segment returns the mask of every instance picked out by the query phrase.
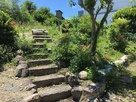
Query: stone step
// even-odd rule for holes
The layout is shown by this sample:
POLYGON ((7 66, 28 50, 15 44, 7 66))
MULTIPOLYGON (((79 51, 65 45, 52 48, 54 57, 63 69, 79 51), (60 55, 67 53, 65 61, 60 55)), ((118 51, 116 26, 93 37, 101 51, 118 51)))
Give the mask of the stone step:
POLYGON ((71 87, 68 85, 60 85, 56 86, 54 88, 52 87, 39 92, 39 93, 41 97, 41 102, 55 102, 59 100, 67 98, 71 96, 71 87))
POLYGON ((28 61, 28 65, 31 66, 35 66, 48 65, 52 63, 52 61, 48 59, 41 59, 37 60, 32 60, 28 61))
POLYGON ((50 36, 48 35, 33 35, 33 38, 50 38, 50 36))
POLYGON ((53 74, 49 74, 51 75, 40 76, 34 77, 32 81, 34 85, 35 84, 38 88, 40 87, 44 87, 54 85, 61 84, 59 83, 65 82, 65 76, 61 75, 53 74))
POLYGON ((47 31, 44 29, 32 29, 32 34, 35 35, 48 35, 49 34, 48 31, 47 31))
POLYGON ((34 42, 43 42, 44 41, 51 42, 53 40, 50 38, 36 38, 35 37, 34 42))
POLYGON ((28 69, 29 73, 29 75, 34 76, 39 76, 51 74, 56 73, 58 70, 58 66, 46 65, 44 66, 42 66, 32 67, 28 69))
POLYGON ((37 48, 44 48, 44 45, 46 48, 46 45, 42 43, 37 43, 32 45, 34 46, 32 47, 37 48))
POLYGON ((30 59, 43 59, 48 57, 48 54, 30 54, 26 56, 30 59))
POLYGON ((33 48, 33 52, 35 53, 39 53, 39 52, 48 54, 49 53, 51 52, 51 48, 33 48))
POLYGON ((75 101, 74 101, 72 97, 68 97, 70 98, 62 99, 56 102, 77 102, 75 101))

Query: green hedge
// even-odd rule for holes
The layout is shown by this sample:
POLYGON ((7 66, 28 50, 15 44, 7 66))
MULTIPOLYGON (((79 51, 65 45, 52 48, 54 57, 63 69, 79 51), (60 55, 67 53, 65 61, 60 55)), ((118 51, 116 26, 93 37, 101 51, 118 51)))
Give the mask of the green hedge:
POLYGON ((114 14, 112 18, 113 18, 113 22, 115 19, 121 18, 125 18, 124 19, 130 20, 129 26, 127 30, 128 32, 132 33, 136 33, 136 28, 135 30, 136 26, 136 6, 132 6, 134 7, 126 7, 119 10, 115 13, 114 14))

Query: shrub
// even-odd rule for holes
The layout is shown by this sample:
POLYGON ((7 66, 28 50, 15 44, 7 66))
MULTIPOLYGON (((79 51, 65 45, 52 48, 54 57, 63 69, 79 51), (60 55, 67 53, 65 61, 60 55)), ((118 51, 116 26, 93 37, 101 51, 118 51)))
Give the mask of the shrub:
POLYGON ((32 41, 34 41, 30 38, 27 38, 23 33, 22 37, 21 34, 18 39, 18 45, 19 49, 23 50, 24 54, 26 53, 30 53, 32 50, 32 41))
POLYGON ((89 68, 88 67, 84 70, 86 70, 88 74, 87 78, 90 79, 95 82, 102 81, 102 76, 103 78, 102 74, 101 74, 97 71, 100 69, 96 66, 93 66, 89 68))
POLYGON ((78 28, 80 33, 85 34, 85 33, 89 35, 91 35, 91 23, 90 16, 88 15, 84 15, 86 16, 82 16, 80 19, 80 23, 78 24, 78 28))
MULTIPOLYGON (((12 48, 4 45, 0 45, 0 68, 1 68, 1 65, 9 61, 13 58, 13 52, 12 52, 12 48)), ((1 70, 1 69, 0 69, 1 70)))
POLYGON ((11 20, 10 16, 2 11, 0 11, 0 66, 5 63, 9 61, 13 58, 14 52, 17 48, 17 44, 16 40, 17 36, 16 32, 12 26, 11 24, 11 20))
MULTIPOLYGON (((66 66, 69 66, 72 61, 70 61, 74 58, 75 59, 77 58, 74 56, 81 57, 82 57, 82 55, 84 53, 79 51, 81 51, 86 50, 81 48, 85 47, 84 48, 88 46, 89 46, 89 45, 86 40, 88 39, 87 35, 85 34, 81 34, 77 32, 77 29, 73 28, 68 28, 65 33, 61 33, 57 35, 56 34, 56 38, 54 42, 54 46, 52 48, 52 52, 53 52, 51 56, 52 56, 52 59, 57 60, 64 62, 66 66), (81 54, 78 53, 83 53, 81 54)), ((85 55, 85 53, 83 56, 88 56, 89 55, 85 55)))
POLYGON ((17 43, 16 45, 16 39, 17 35, 16 32, 10 23, 11 21, 11 20, 10 16, 2 11, 0 11, 0 44, 6 45, 7 46, 16 48, 17 46, 16 47, 17 43))
POLYGON ((136 26, 136 21, 135 23, 136 19, 136 6, 132 6, 134 7, 126 7, 119 10, 114 14, 112 18, 113 18, 113 21, 119 18, 123 18, 129 20, 130 22, 129 23, 129 27, 128 25, 127 31, 131 33, 136 33, 136 28, 135 30, 136 26))
POLYGON ((87 46, 84 45, 80 46, 77 50, 76 48, 76 53, 73 57, 70 62, 70 70, 73 72, 79 72, 83 70, 85 70, 85 68, 90 67, 92 64, 91 60, 92 62, 92 58, 90 52, 90 46, 87 46))
POLYGON ((121 52, 124 52, 126 47, 127 47, 127 37, 126 39, 125 34, 127 31, 126 30, 128 26, 127 26, 129 22, 129 21, 125 19, 120 19, 121 18, 114 20, 114 21, 110 26, 107 31, 108 35, 109 33, 110 42, 110 46, 114 49, 121 52))

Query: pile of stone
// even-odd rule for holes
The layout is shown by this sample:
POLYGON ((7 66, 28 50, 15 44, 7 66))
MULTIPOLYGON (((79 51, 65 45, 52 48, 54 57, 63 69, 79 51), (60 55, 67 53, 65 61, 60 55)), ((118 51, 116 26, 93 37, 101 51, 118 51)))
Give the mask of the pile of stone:
POLYGON ((26 62, 24 57, 22 56, 23 52, 22 50, 18 50, 17 53, 16 59, 18 66, 17 64, 15 76, 18 77, 27 77, 28 75, 28 66, 27 62, 26 62))

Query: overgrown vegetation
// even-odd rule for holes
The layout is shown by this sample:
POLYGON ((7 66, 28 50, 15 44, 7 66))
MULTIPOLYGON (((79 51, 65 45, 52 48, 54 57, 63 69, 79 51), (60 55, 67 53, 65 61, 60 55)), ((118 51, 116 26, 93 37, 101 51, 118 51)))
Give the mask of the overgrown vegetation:
MULTIPOLYGON (((125 54, 129 54, 134 57, 129 61, 132 62, 132 60, 136 60, 136 49, 135 44, 136 40, 135 27, 136 16, 135 14, 136 10, 135 7, 130 7, 122 9, 116 12, 113 17, 113 22, 109 25, 104 25, 104 20, 101 22, 95 22, 95 27, 98 23, 97 31, 92 31, 92 24, 95 21, 90 20, 90 15, 83 16, 80 18, 75 16, 70 19, 61 21, 61 32, 58 31, 57 23, 57 19, 51 12, 50 14, 50 9, 45 7, 37 9, 36 4, 28 0, 19 7, 18 0, 12 0, 6 4, 5 0, 1 0, 0 3, 0 33, 0 67, 4 63, 11 60, 14 54, 16 49, 22 49, 25 54, 32 52, 32 44, 33 42, 29 31, 34 27, 37 28, 45 28, 49 30, 50 36, 53 40, 53 42, 49 46, 45 40, 45 49, 40 52, 34 52, 37 53, 46 53, 47 48, 51 48, 52 52, 50 55, 52 60, 56 62, 62 67, 68 67, 73 73, 77 73, 85 69, 88 73, 88 79, 95 81, 99 81, 102 79, 102 75, 98 71, 105 68, 109 64, 116 60, 121 58, 125 54), (92 42, 94 35, 91 34, 95 32, 99 33, 96 39, 97 50, 94 47, 95 53, 93 56, 91 50, 92 46, 92 42), (13 12, 10 11, 15 11, 13 12)), ((117 83, 119 78, 123 74, 127 74, 126 69, 121 66, 117 68, 115 67, 112 71, 107 74, 106 79, 107 84, 107 88, 113 90, 117 87, 119 83, 117 83)), ((109 4, 110 7, 113 4, 109 4)), ((125 86, 123 82, 123 87, 125 86)), ((109 9, 108 13, 111 10, 109 9)), ((106 0, 105 1, 107 4, 106 0)), ((102 4, 105 2, 101 3, 102 4)))
POLYGON ((3 63, 7 63, 6 62, 11 60, 13 56, 14 52, 17 48, 17 44, 16 40, 17 38, 17 34, 15 30, 14 29, 11 24, 12 22, 12 21, 9 15, 5 13, 2 11, 0 11, 0 67, 3 63))

